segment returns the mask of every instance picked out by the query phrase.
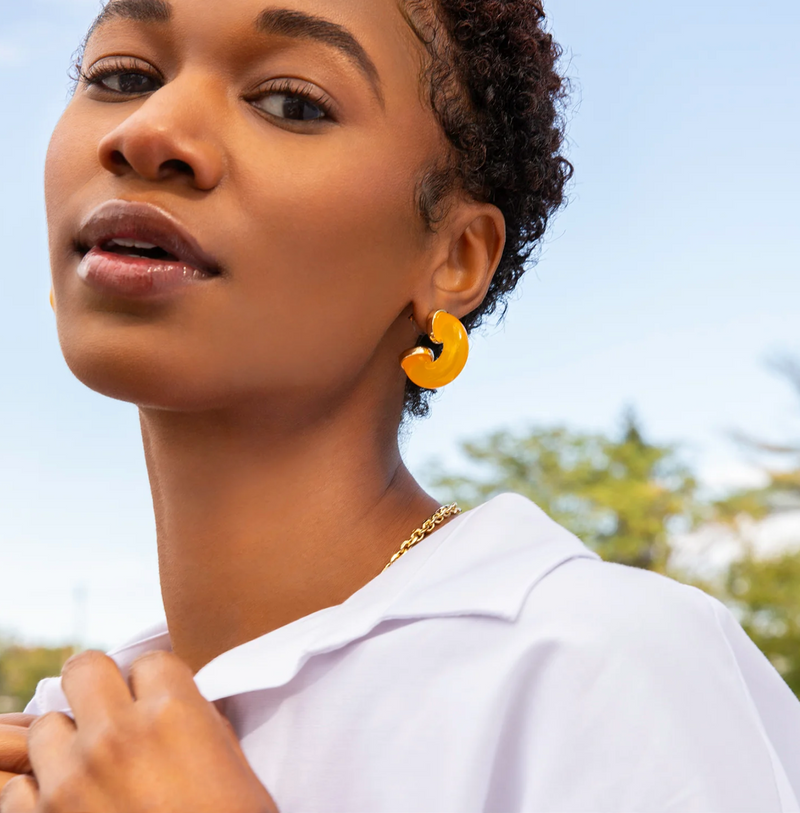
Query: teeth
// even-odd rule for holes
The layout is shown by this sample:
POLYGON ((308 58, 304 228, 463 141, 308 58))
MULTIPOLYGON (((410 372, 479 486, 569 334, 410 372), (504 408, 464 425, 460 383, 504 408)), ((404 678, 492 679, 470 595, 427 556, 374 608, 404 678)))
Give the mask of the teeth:
POLYGON ((154 244, 130 239, 115 238, 107 242, 121 247, 145 249, 151 250, 159 247, 154 244))

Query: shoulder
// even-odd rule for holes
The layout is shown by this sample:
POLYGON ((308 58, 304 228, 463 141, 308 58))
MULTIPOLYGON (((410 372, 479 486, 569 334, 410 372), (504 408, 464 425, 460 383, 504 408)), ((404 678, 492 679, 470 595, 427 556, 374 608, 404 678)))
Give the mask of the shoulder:
POLYGON ((584 684, 597 700, 597 687, 602 684, 612 695, 602 702, 620 705, 633 702, 638 692, 642 702, 663 705, 672 701, 685 708, 690 696, 700 696, 717 684, 726 683, 729 697, 742 700, 736 664, 716 612, 728 613, 727 609, 701 591, 658 574, 597 559, 575 558, 562 562, 531 588, 514 624, 513 635, 521 652, 528 652, 537 664, 537 680, 553 679, 556 685, 566 673, 569 685, 584 684))
POLYGON ((535 648, 547 641, 553 668, 572 668, 577 661, 586 675, 597 679, 609 675, 633 697, 638 690, 663 706, 673 701, 676 705, 673 715, 689 708, 694 697, 699 703, 707 693, 725 697, 745 710, 753 704, 732 641, 740 636, 745 640, 745 658, 762 672, 778 674, 750 640, 725 606, 699 589, 652 572, 599 560, 571 559, 552 571, 533 588, 520 612, 517 634, 535 648))
POLYGON ((553 775, 559 775, 558 760, 568 753, 578 756, 615 801, 608 809, 665 809, 684 793, 687 809, 790 809, 800 791, 795 745, 800 739, 800 704, 765 657, 758 651, 724 605, 699 590, 651 572, 586 558, 569 560, 553 570, 531 590, 517 619, 515 633, 521 656, 516 703, 525 709, 544 764, 552 760, 553 775))
POLYGON ((684 626, 695 628, 699 617, 708 631, 716 626, 710 597, 700 591, 654 573, 602 561, 598 555, 529 500, 517 494, 506 493, 496 497, 467 513, 438 553, 432 557, 419 576, 415 576, 413 590, 434 593, 443 604, 442 596, 454 595, 461 611, 484 611, 516 622, 519 629, 532 635, 539 630, 566 638, 577 636, 610 646, 636 642, 640 637, 671 636, 684 626))
POLYGON ((690 647, 694 644, 707 645, 709 640, 719 638, 719 624, 716 617, 716 605, 727 612, 721 604, 700 590, 656 573, 595 559, 580 558, 567 561, 550 572, 530 593, 520 615, 522 625, 546 626, 567 640, 590 643, 609 649, 633 647, 638 651, 661 650, 664 646, 690 647))
POLYGON ((565 639, 584 640, 608 647, 646 645, 648 641, 688 643, 698 634, 717 635, 719 624, 715 617, 715 605, 727 612, 717 601, 699 590, 653 572, 604 561, 532 502, 519 494, 505 493, 492 499, 467 514, 471 521, 462 525, 460 536, 452 542, 464 559, 473 550, 480 552, 468 560, 470 568, 482 570, 482 584, 487 592, 512 585, 517 595, 516 616, 520 627, 531 632, 541 629, 565 639))

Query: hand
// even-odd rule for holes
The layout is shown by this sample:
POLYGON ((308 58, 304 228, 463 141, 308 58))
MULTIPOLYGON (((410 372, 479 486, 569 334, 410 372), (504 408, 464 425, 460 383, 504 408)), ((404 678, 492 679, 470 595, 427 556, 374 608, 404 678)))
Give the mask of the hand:
POLYGON ((274 803, 247 762, 229 723, 198 691, 190 669, 174 655, 160 651, 144 655, 132 665, 128 686, 113 660, 97 652, 85 652, 70 659, 62 672, 62 688, 71 706, 74 721, 64 714, 50 713, 36 719, 29 729, 28 745, 34 777, 19 777, 11 781, 0 796, 0 813, 205 813, 278 813, 274 803))
POLYGON ((0 792, 9 781, 19 775, 30 773, 31 769, 28 758, 27 735, 27 728, 36 717, 32 715, 18 714, 2 714, 0 718, 0 792))

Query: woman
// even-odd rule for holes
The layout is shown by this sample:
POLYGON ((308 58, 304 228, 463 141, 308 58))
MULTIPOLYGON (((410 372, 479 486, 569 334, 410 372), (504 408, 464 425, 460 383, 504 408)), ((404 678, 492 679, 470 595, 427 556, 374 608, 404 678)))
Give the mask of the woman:
POLYGON ((561 197, 572 168, 560 154, 562 84, 539 0, 228 0, 112 0, 90 31, 80 60, 77 90, 55 132, 47 158, 46 184, 55 309, 63 354, 76 377, 97 391, 138 405, 156 518, 166 623, 107 655, 85 653, 40 687, 28 710, 36 718, 10 719, 2 729, 0 768, 8 773, 0 811, 355 811, 798 810, 800 705, 725 609, 702 593, 650 573, 605 563, 521 496, 505 495, 461 516, 424 493, 401 463, 396 437, 403 418, 425 413, 427 392, 451 381, 467 361, 464 328, 472 329, 512 291, 561 197))

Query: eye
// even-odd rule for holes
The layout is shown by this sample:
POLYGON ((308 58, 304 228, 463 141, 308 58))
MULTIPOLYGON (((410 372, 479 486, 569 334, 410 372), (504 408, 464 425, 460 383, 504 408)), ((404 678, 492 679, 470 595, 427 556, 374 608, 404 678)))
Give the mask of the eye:
POLYGON ((99 82, 104 87, 115 92, 126 94, 137 94, 150 92, 156 89, 156 81, 151 77, 141 73, 135 72, 125 72, 108 75, 99 82))
POLYGON ((331 102, 324 93, 314 86, 307 83, 297 84, 289 80, 285 80, 262 90, 257 98, 251 101, 255 107, 272 117, 293 122, 319 122, 331 118, 330 110, 331 102))
POLYGON ((325 113, 313 103, 306 99, 301 97, 283 93, 273 93, 261 100, 258 106, 266 112, 277 117, 298 121, 311 121, 326 117, 325 113))
POLYGON ((100 62, 92 66, 87 71, 80 70, 80 77, 87 86, 94 87, 113 95, 127 95, 136 96, 153 92, 161 86, 162 80, 153 70, 142 67, 139 63, 129 60, 115 59, 100 62))

